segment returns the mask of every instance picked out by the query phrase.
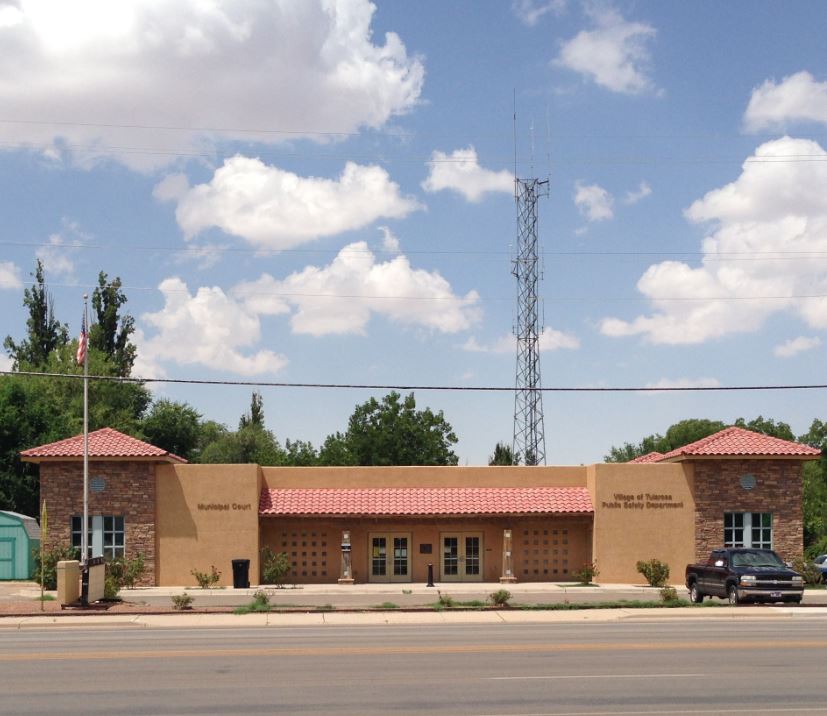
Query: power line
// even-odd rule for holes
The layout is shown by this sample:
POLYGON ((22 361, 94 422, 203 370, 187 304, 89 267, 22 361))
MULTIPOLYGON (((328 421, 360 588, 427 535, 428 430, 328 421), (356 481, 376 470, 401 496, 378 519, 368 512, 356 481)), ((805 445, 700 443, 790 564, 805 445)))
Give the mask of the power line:
MULTIPOLYGON (((122 383, 151 383, 257 387, 313 389, 405 390, 410 391, 477 392, 513 392, 517 389, 513 386, 476 386, 401 384, 332 383, 314 382, 287 382, 265 381, 152 378, 88 375, 89 380, 122 383)), ((646 386, 608 387, 536 387, 540 391, 554 393, 615 393, 706 392, 809 390, 827 389, 827 384, 780 384, 774 385, 718 386, 693 386, 659 387, 646 386)), ((81 380, 85 377, 81 374, 73 374, 42 372, 1 370, 0 375, 81 380)))

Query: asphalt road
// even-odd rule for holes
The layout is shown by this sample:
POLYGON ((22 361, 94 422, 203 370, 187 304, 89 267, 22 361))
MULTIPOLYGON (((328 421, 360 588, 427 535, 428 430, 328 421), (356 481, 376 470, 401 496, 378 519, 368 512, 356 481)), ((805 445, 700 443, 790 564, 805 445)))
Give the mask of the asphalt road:
POLYGON ((805 618, 628 622, 608 624, 472 625, 160 630, 61 628, 0 633, 0 714, 299 714, 521 716, 676 714, 783 714, 787 716, 827 713, 824 678, 827 655, 827 619, 805 618))

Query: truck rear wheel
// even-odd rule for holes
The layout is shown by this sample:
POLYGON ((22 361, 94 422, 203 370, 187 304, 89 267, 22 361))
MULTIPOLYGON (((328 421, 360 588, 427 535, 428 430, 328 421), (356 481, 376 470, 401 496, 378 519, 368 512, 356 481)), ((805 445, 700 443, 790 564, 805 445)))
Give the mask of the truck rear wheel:
POLYGON ((696 582, 692 582, 689 590, 690 600, 692 603, 699 604, 703 602, 704 596, 699 590, 696 582))
POLYGON ((731 584, 728 586, 727 593, 728 601, 730 605, 737 606, 740 602, 738 594, 737 586, 735 584, 731 584))

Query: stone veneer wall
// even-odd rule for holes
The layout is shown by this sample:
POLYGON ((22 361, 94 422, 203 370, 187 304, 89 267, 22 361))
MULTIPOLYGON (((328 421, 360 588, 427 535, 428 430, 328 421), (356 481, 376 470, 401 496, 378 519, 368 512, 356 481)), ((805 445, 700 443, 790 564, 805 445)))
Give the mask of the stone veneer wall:
POLYGON ((797 460, 731 460, 693 460, 696 504, 695 521, 695 538, 696 558, 700 561, 707 559, 711 550, 724 546, 724 512, 773 512, 773 547, 783 559, 789 560, 803 553, 802 478, 802 463, 797 460), (756 479, 756 486, 750 491, 740 486, 741 476, 752 473, 756 479))
MULTIPOLYGON (((124 517, 126 558, 130 558, 141 552, 145 558, 145 572, 139 583, 143 586, 155 585, 155 464, 151 462, 123 461, 89 461, 90 482, 96 476, 104 477, 106 483, 103 491, 99 493, 89 490, 89 515, 111 515, 124 517)), ((39 465, 41 501, 45 500, 48 514, 48 545, 71 545, 71 517, 83 513, 83 463, 79 462, 44 462, 39 465)))

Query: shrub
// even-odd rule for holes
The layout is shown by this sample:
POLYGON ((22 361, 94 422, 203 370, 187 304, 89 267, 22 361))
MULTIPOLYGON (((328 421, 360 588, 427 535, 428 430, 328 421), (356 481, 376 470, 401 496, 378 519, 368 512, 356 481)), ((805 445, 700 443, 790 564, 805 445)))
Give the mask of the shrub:
POLYGON ((660 594, 662 601, 666 603, 678 601, 678 596, 676 588, 669 586, 665 586, 660 589, 660 594))
MULTIPOLYGON (((57 589, 56 574, 56 569, 58 561, 77 560, 80 558, 79 550, 73 547, 67 546, 53 546, 43 550, 43 571, 42 573, 44 589, 53 590, 57 589)), ((39 550, 33 550, 35 565, 35 570, 34 579, 39 585, 41 582, 41 554, 39 550)))
POLYGON ((194 598, 185 592, 179 595, 172 595, 171 598, 173 606, 173 609, 180 611, 190 609, 194 598))
POLYGON ((665 587, 670 574, 669 565, 653 558, 647 561, 638 561, 636 565, 637 571, 644 576, 650 586, 657 587, 665 587))
POLYGON ((805 584, 810 585, 817 585, 823 583, 823 576, 819 567, 805 557, 801 556, 794 559, 792 563, 792 568, 801 575, 804 579, 805 584))
POLYGON ((583 564, 581 568, 573 572, 572 576, 581 584, 587 585, 592 583, 593 579, 599 575, 599 571, 595 562, 583 564))
POLYGON ((211 565, 209 574, 199 571, 195 569, 191 570, 191 574, 193 575, 201 589, 208 589, 214 586, 220 581, 221 573, 214 565, 211 565))
POLYGON ((290 569, 290 561, 286 552, 276 553, 269 547, 265 547, 261 550, 262 562, 262 583, 281 586, 285 577, 290 569))
POLYGON ((444 595, 438 590, 438 600, 437 604, 441 607, 453 607, 457 604, 454 599, 448 595, 444 595))
POLYGON ((389 601, 385 601, 377 608, 389 610, 392 609, 399 609, 399 605, 395 603, 389 601))
POLYGON ((512 599, 512 595, 507 589, 500 589, 488 595, 490 600, 495 606, 503 607, 508 606, 509 601, 512 599))
POLYGON ((268 612, 271 610, 270 603, 270 597, 266 590, 259 590, 254 593, 252 601, 248 604, 240 607, 234 610, 234 614, 245 614, 259 612, 268 612))
POLYGON ((135 557, 128 559, 121 557, 114 558, 106 562, 106 572, 104 590, 105 599, 114 599, 122 588, 133 588, 145 571, 145 557, 139 552, 135 557))

